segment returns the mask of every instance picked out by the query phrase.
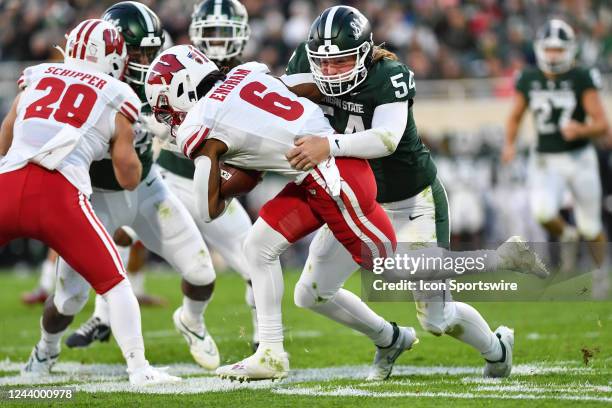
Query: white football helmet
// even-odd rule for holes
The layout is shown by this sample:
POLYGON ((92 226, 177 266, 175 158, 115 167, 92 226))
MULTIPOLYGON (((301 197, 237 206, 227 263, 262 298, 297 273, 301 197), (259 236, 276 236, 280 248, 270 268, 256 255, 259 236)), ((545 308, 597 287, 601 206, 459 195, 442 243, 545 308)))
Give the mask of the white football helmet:
POLYGON ((219 71, 217 66, 193 45, 177 45, 166 50, 156 57, 151 64, 145 80, 145 94, 157 121, 168 125, 172 128, 181 124, 188 110, 192 108, 202 95, 197 95, 197 88, 204 78, 215 73, 222 75, 219 71))
POLYGON ((545 24, 538 32, 534 47, 538 67, 543 71, 554 74, 560 74, 568 71, 573 65, 577 50, 577 46, 574 31, 570 25, 559 19, 552 19, 545 24), (556 49, 561 50, 560 54, 551 56, 545 51, 549 49, 556 49))
POLYGON ((127 59, 127 51, 123 38, 115 26, 109 22, 98 19, 88 19, 79 24, 68 34, 66 46, 64 52, 64 63, 68 65, 80 66, 102 72, 118 79, 122 79, 127 59))

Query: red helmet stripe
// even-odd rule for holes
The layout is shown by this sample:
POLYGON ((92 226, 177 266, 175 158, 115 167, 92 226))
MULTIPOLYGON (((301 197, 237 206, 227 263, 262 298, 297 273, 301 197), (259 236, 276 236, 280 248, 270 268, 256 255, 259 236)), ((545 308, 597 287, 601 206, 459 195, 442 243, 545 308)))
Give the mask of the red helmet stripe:
POLYGON ((81 35, 86 27, 93 21, 91 20, 86 20, 80 24, 80 27, 76 37, 75 42, 71 51, 71 53, 70 57, 76 58, 77 52, 77 50, 80 45, 80 41, 81 35))
POLYGON ((91 33, 95 27, 102 21, 98 20, 97 20, 89 27, 84 37, 83 44, 82 43, 79 59, 84 59, 85 55, 86 47, 88 41, 91 33))

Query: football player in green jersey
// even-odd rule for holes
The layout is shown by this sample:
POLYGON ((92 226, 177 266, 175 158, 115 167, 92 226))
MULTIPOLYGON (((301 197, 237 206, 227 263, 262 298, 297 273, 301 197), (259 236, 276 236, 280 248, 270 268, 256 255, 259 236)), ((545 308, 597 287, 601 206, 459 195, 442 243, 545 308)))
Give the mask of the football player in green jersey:
MULTIPOLYGON (((252 346, 255 351, 258 345, 257 328, 257 317, 251 283, 249 276, 249 267, 242 250, 243 243, 252 224, 247 212, 238 200, 232 200, 225 214, 209 223, 204 222, 198 215, 195 203, 193 183, 194 165, 192 161, 174 152, 167 145, 163 145, 157 161, 162 176, 172 192, 176 194, 189 211, 207 244, 221 255, 230 267, 241 275, 247 281, 245 299, 251 310, 253 329, 252 346)), ((208 56, 224 73, 242 63, 239 58, 249 37, 248 15, 244 6, 238 0, 206 0, 194 6, 189 33, 192 43, 208 56)))
MULTIPOLYGON (((195 361, 208 370, 216 368, 220 361, 217 348, 204 323, 203 314, 214 289, 215 273, 207 246, 187 209, 170 190, 153 164, 152 145, 153 132, 145 118, 151 111, 144 94, 144 79, 150 63, 159 52, 164 41, 164 35, 159 17, 143 3, 125 1, 113 5, 104 12, 102 19, 111 22, 118 28, 126 43, 129 57, 125 79, 142 99, 142 113, 133 127, 136 149, 143 168, 141 182, 134 191, 125 191, 118 185, 110 159, 92 163, 90 175, 94 191, 90 200, 106 229, 112 232, 123 226, 129 226, 133 230, 146 248, 158 254, 182 275, 183 305, 176 310, 173 316, 174 327, 185 337, 195 361)), ((65 340, 68 347, 87 347, 95 340, 107 341, 110 335, 108 304, 98 295, 94 315, 65 340)), ((70 288, 57 286, 54 302, 77 312, 86 304, 89 287, 82 285, 74 285, 70 288)), ((60 261, 58 271, 60 282, 63 276, 74 273, 66 262, 60 261)))
MULTIPOLYGON (((531 110, 534 116, 537 135, 537 144, 530 163, 530 201, 533 215, 550 234, 559 238, 562 243, 576 242, 580 236, 589 241, 596 269, 593 273, 593 297, 605 298, 609 289, 608 271, 605 267, 606 239, 602 228, 601 199, 601 188, 596 153, 591 141, 607 133, 609 126, 599 94, 600 74, 595 68, 587 69, 574 64, 577 47, 573 30, 564 20, 552 19, 539 30, 535 44, 537 67, 524 69, 518 76, 514 104, 507 121, 505 145, 502 154, 502 160, 507 163, 515 157, 515 142, 521 120, 527 109, 531 110), (574 202, 575 228, 564 221, 559 213, 566 190, 570 192, 574 202)), ((562 244, 562 255, 570 245, 562 244)))
MULTIPOLYGON (((373 44, 370 23, 357 9, 345 6, 335 6, 324 11, 312 25, 308 41, 298 46, 287 67, 287 75, 281 78, 289 87, 313 81, 323 95, 320 103, 330 122, 338 133, 327 138, 309 137, 297 141, 297 146, 287 156, 295 168, 309 168, 331 155, 368 158, 376 179, 378 191, 377 199, 392 221, 399 242, 434 243, 442 247, 449 246, 449 227, 448 204, 444 188, 436 176, 436 169, 429 152, 418 136, 412 108, 415 96, 414 74, 391 53, 373 44)), ((375 380, 388 379, 395 361, 409 342, 404 341, 408 336, 368 309, 356 295, 342 288, 342 284, 357 266, 325 226, 318 232, 311 245, 309 257, 302 276, 295 289, 295 303, 331 318, 369 336, 378 347, 369 379, 375 380)), ((422 327, 437 336, 447 334, 476 348, 486 360, 485 375, 498 377, 510 374, 513 343, 513 331, 503 326, 492 332, 486 322, 476 310, 467 304, 453 301, 448 291, 414 291, 417 315, 422 327)))

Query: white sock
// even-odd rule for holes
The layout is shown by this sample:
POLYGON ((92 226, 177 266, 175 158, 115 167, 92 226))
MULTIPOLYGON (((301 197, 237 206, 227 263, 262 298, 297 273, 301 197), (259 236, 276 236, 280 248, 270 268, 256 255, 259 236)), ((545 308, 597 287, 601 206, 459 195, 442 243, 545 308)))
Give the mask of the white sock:
POLYGON ((137 299, 133 293, 128 280, 126 278, 103 295, 109 307, 110 323, 113 334, 126 360, 130 372, 146 366, 148 363, 145 358, 144 350, 144 345, 141 328, 141 317, 137 299))
POLYGON ((48 333, 44 328, 42 324, 42 318, 40 321, 41 334, 41 338, 38 344, 38 349, 52 355, 58 354, 61 349, 61 339, 66 330, 56 333, 48 333))
POLYGON ((312 310, 364 334, 370 338, 377 346, 386 347, 390 345, 393 337, 393 326, 383 318, 370 309, 360 298, 353 293, 344 289, 340 289, 331 299, 326 302, 316 304, 310 308, 312 310))
POLYGON ((108 325, 110 324, 109 307, 107 302, 104 297, 100 295, 96 295, 95 302, 95 307, 93 317, 98 317, 103 324, 108 325))
POLYGON ((263 352, 263 351, 268 349, 274 352, 275 353, 279 353, 279 354, 284 352, 283 342, 281 341, 279 342, 260 342, 257 352, 263 352))
POLYGON ((279 256, 291 245, 282 235, 271 228, 263 219, 259 218, 252 227, 246 239, 244 248, 246 257, 252 267, 251 278, 257 313, 259 339, 261 344, 265 344, 276 350, 282 349, 283 331, 281 307, 284 285, 281 266, 279 256))
POLYGON ((129 281, 136 296, 141 296, 145 294, 144 281, 145 283, 145 274, 141 271, 135 273, 127 272, 127 276, 129 281))
POLYGON ((46 259, 42 264, 41 269, 41 273, 39 283, 39 287, 44 290, 48 293, 52 293, 53 292, 56 275, 56 263, 46 259))
POLYGON ((259 343, 258 324, 257 314, 257 310, 255 308, 251 309, 251 315, 253 331, 252 340, 255 343, 259 343))
POLYGON ((183 304, 181 317, 186 325, 191 328, 195 331, 201 331, 205 329, 204 317, 203 315, 206 308, 210 300, 203 301, 199 301, 191 299, 186 296, 183 296, 183 304))
POLYGON ((449 326, 457 329, 447 333, 453 337, 465 343, 470 345, 479 351, 484 358, 490 361, 499 361, 502 357, 502 350, 499 339, 490 329, 487 323, 477 310, 468 304, 459 302, 455 302, 456 312, 455 316, 449 326))

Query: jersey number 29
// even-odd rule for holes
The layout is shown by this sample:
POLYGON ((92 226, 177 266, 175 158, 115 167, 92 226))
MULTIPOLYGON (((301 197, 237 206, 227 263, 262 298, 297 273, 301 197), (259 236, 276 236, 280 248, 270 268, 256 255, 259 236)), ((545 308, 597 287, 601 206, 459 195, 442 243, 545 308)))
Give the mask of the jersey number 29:
POLYGON ((63 80, 53 77, 44 77, 38 83, 35 89, 44 91, 49 90, 48 94, 30 104, 26 109, 24 119, 37 118, 48 119, 53 113, 53 118, 58 122, 68 124, 76 128, 80 128, 86 121, 92 110, 97 99, 97 93, 91 88, 82 84, 72 84, 66 88, 66 84, 63 80), (50 106, 60 100, 59 106, 55 109, 50 106))

